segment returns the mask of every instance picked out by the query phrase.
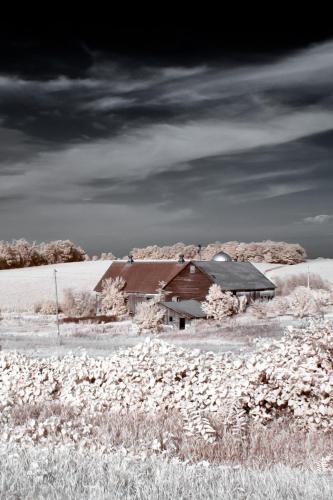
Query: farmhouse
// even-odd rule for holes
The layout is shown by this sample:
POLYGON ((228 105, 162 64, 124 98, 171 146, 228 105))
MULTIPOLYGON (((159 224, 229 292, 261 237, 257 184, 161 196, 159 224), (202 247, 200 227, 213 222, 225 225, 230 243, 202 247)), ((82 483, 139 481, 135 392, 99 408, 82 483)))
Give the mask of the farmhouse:
POLYGON ((116 261, 111 264, 95 288, 95 292, 101 292, 104 279, 122 277, 126 283, 124 289, 128 296, 128 307, 131 313, 134 314, 138 303, 152 298, 157 295, 157 289, 162 288, 164 297, 163 306, 169 308, 173 308, 174 314, 168 313, 168 317, 184 318, 203 317, 199 302, 204 300, 212 283, 218 284, 222 290, 230 291, 237 295, 245 295, 247 300, 264 298, 268 299, 274 296, 275 285, 254 266, 248 262, 234 262, 225 254, 220 253, 210 261, 200 261, 196 260, 185 261, 182 255, 178 261, 135 261, 130 257, 128 261, 116 261), (180 304, 166 304, 171 302, 180 304), (198 301, 195 306, 193 301, 198 301))

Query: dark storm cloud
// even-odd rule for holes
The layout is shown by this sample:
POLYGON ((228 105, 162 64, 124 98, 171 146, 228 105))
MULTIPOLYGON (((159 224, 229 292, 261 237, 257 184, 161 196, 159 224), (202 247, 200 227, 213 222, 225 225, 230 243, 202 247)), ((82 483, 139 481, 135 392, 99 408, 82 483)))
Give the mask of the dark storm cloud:
MULTIPOLYGON (((8 70, 0 72, 0 197, 25 198, 37 220, 47 213, 58 227, 64 216, 61 207, 67 207, 66 219, 76 221, 78 207, 88 206, 87 223, 102 232, 101 210, 111 210, 114 227, 120 230, 117 217, 121 217, 125 228, 136 221, 138 230, 143 219, 154 228, 156 240, 167 234, 173 239, 171 227, 187 223, 189 232, 195 220, 200 223, 203 234, 210 238, 213 230, 204 223, 208 220, 218 228, 220 213, 232 212, 232 216, 223 222, 228 233, 233 237, 236 225, 240 240, 247 230, 244 219, 261 220, 261 228, 256 227, 252 239, 267 237, 291 223, 330 213, 333 209, 326 190, 333 180, 331 167, 333 124, 333 43, 328 42, 264 60, 254 57, 227 64, 223 58, 201 60, 194 64, 151 64, 147 61, 111 57, 108 53, 79 47, 85 54, 78 67, 71 72, 66 69, 69 59, 62 64, 57 60, 45 73, 8 70), (276 214, 276 200, 283 200, 280 219, 276 214), (131 220, 124 220, 124 210, 131 220)), ((34 223, 26 226, 34 238, 34 223)), ((304 224, 296 228, 301 238, 304 224)), ((48 222, 43 222, 46 232, 50 230, 48 222)), ((1 227, 10 223, 3 217, 1 227)))

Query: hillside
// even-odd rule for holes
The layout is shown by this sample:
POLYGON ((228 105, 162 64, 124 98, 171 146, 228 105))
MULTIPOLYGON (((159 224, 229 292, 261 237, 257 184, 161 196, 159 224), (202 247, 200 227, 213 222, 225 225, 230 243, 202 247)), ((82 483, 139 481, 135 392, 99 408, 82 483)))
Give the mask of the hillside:
MULTIPOLYGON (((49 300, 54 300, 54 279, 53 270, 58 269, 57 277, 60 302, 65 288, 71 288, 81 290, 92 290, 112 262, 111 260, 99 260, 60 264, 0 271, 0 310, 13 310, 18 311, 31 310, 36 303, 49 300)), ((265 263, 253 263, 256 267, 274 282, 275 277, 283 278, 295 274, 306 273, 309 266, 310 273, 318 274, 333 285, 333 259, 318 258, 307 262, 293 265, 285 265, 265 263)))
POLYGON ((0 310, 30 310, 37 303, 49 300, 53 301, 55 296, 54 275, 54 269, 57 269, 57 277, 59 297, 61 301, 64 290, 68 288, 83 290, 92 290, 110 265, 112 261, 106 260, 89 261, 70 263, 66 263, 34 267, 5 270, 0 270, 0 310))
POLYGON ((315 274, 320 275, 322 279, 327 281, 333 286, 333 259, 317 258, 318 259, 309 260, 303 263, 292 265, 287 265, 263 263, 254 263, 254 265, 270 279, 274 282, 274 278, 285 278, 297 274, 306 274, 309 269, 310 274, 315 274))

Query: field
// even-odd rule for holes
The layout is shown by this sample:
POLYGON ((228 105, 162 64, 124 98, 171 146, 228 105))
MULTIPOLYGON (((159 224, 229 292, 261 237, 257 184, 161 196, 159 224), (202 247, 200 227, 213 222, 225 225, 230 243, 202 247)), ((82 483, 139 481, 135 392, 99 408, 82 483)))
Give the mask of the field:
MULTIPOLYGON (((108 260, 90 261, 25 268, 6 270, 0 270, 0 310, 17 311, 32 311, 35 304, 45 301, 54 301, 55 296, 54 281, 54 269, 57 270, 59 297, 61 301, 65 289, 72 288, 80 290, 92 290, 96 285, 112 262, 108 260)), ((329 281, 333 286, 333 259, 316 259, 294 265, 284 265, 261 263, 253 264, 271 279, 289 276, 294 274, 307 273, 308 268, 311 273, 320 275, 323 279, 329 281)))
MULTIPOLYGON (((54 316, 32 314, 31 309, 36 302, 53 296, 52 266, 0 272, 0 293, 2 316, 0 325, 0 498, 102 499, 106 498, 151 499, 288 499, 325 500, 333 496, 332 322, 329 315, 324 319, 311 320, 288 317, 256 319, 245 314, 220 324, 192 327, 182 332, 169 329, 158 335, 138 335, 131 321, 102 324, 61 324, 59 342, 54 316)), ((60 292, 76 283, 79 289, 91 289, 110 263, 104 261, 57 265, 60 292)), ((332 276, 333 260, 318 259, 309 263, 310 271, 330 281, 332 276)), ((266 276, 271 277, 285 273, 307 272, 307 263, 294 266, 270 266, 266 276)))

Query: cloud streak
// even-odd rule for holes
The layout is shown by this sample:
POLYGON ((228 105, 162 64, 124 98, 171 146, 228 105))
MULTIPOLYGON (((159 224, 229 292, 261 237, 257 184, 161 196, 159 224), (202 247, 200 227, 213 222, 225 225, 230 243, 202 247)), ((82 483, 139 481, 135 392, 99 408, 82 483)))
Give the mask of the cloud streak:
MULTIPOLYGON (((257 63, 230 66, 217 60, 194 66, 185 65, 153 66, 120 60, 110 61, 102 55, 93 56, 93 64, 76 78, 60 74, 56 78, 40 80, 9 74, 0 74, 0 99, 1 109, 0 132, 0 190, 1 206, 5 207, 5 200, 21 200, 32 220, 26 226, 33 236, 36 218, 42 220, 40 213, 51 213, 60 226, 65 206, 68 210, 68 220, 76 220, 76 210, 89 205, 88 223, 99 225, 102 207, 115 213, 130 214, 131 220, 123 222, 124 227, 142 229, 142 220, 155 229, 156 239, 164 237, 164 227, 172 234, 171 221, 176 225, 186 221, 188 230, 195 219, 202 221, 199 229, 209 234, 205 220, 214 220, 218 232, 218 212, 233 211, 230 220, 223 221, 230 234, 238 227, 241 236, 247 228, 243 220, 243 210, 252 213, 252 220, 262 219, 262 227, 267 227, 264 237, 272 237, 281 225, 286 229, 291 220, 303 220, 304 229, 330 221, 330 215, 306 216, 310 213, 329 214, 333 209, 325 190, 332 180, 331 170, 333 117, 333 43, 329 42, 296 52, 267 64, 257 63), (275 218, 279 198, 283 200, 286 211, 283 221, 270 229, 267 217, 275 218), (268 217, 260 211, 264 205, 268 217)), ((1 227, 11 227, 12 220, 2 212, 1 227)), ((43 221, 45 231, 49 231, 49 222, 43 221)))

